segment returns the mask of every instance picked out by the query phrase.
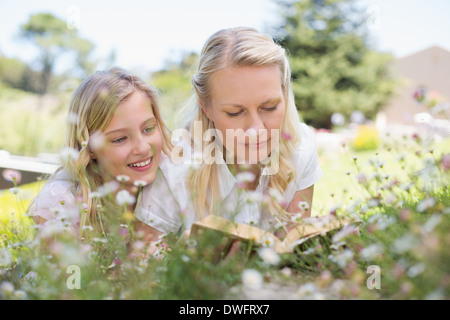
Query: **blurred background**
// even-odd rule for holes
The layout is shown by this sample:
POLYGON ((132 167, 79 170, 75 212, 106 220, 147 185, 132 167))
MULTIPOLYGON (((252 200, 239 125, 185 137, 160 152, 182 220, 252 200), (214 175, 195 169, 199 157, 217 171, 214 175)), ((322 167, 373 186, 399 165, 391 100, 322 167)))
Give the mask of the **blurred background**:
POLYGON ((449 136, 450 58, 450 2, 446 0, 240 0, 216 1, 206 0, 126 1, 50 1, 0 0, 0 167, 21 170, 21 160, 26 171, 52 172, 64 139, 67 109, 73 91, 84 78, 96 70, 118 66, 132 71, 160 90, 163 117, 170 129, 176 127, 175 113, 188 99, 191 93, 190 79, 192 68, 206 39, 219 29, 237 26, 249 26, 271 35, 287 49, 291 63, 296 103, 301 118, 316 130, 320 152, 334 152, 343 143, 349 143, 356 151, 377 150, 382 134, 401 134, 424 130, 445 139, 449 136))

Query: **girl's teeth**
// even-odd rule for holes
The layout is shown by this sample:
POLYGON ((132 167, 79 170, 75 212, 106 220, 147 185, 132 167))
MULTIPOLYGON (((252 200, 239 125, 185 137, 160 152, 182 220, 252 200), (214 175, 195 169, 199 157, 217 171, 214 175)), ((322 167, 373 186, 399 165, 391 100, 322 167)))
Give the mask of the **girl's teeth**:
POLYGON ((129 166, 134 167, 141 167, 149 164, 151 160, 150 158, 148 161, 147 159, 147 161, 134 164, 130 164, 129 166))

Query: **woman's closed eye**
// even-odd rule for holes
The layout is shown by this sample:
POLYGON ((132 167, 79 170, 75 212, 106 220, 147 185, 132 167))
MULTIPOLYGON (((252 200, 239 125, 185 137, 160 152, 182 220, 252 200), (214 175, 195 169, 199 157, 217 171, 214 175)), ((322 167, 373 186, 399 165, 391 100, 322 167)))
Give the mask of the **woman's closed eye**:
POLYGON ((239 111, 234 113, 228 112, 226 112, 227 116, 232 117, 236 117, 242 114, 243 112, 243 110, 241 110, 239 111))
POLYGON ((276 106, 263 108, 263 110, 268 111, 273 111, 277 110, 278 106, 279 105, 274 105, 276 106))

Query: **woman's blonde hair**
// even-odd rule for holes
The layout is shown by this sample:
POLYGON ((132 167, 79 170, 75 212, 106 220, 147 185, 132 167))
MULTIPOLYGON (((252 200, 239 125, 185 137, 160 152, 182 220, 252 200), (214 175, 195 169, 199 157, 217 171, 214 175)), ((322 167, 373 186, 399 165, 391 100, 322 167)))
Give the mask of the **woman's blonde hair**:
POLYGON ((97 209, 105 205, 100 198, 91 196, 92 192, 97 190, 106 182, 104 176, 100 171, 96 161, 90 157, 89 141, 93 133, 100 133, 104 131, 110 122, 117 107, 133 93, 137 90, 146 95, 150 100, 153 113, 160 131, 162 140, 162 150, 165 154, 170 155, 172 147, 169 136, 169 131, 163 123, 159 108, 157 91, 138 77, 120 68, 115 67, 107 71, 98 71, 85 79, 75 91, 70 104, 69 113, 68 129, 64 146, 79 151, 79 155, 76 161, 64 161, 60 169, 68 172, 72 178, 73 192, 85 204, 81 215, 80 230, 80 237, 83 237, 83 226, 91 226, 98 231, 103 231, 102 221, 97 209))
MULTIPOLYGON (((209 129, 214 128, 214 124, 208 119, 201 106, 202 102, 206 107, 211 97, 211 76, 217 71, 229 66, 277 66, 280 70, 282 90, 286 107, 280 130, 282 135, 289 134, 289 139, 281 139, 278 157, 279 165, 277 173, 269 176, 268 187, 283 194, 288 184, 296 176, 290 161, 294 146, 300 141, 299 126, 299 119, 294 100, 291 85, 291 73, 285 50, 269 36, 261 33, 251 28, 239 27, 219 31, 212 35, 203 47, 196 71, 191 80, 194 90, 194 94, 188 107, 186 107, 194 117, 190 119, 190 129, 193 134, 193 121, 201 121, 203 130, 202 134, 209 129)), ((193 197, 193 201, 198 217, 202 217, 206 213, 212 213, 220 203, 220 192, 218 181, 217 164, 207 164, 203 163, 199 168, 191 173, 188 183, 190 190, 197 190, 193 197)), ((279 218, 287 217, 286 213, 276 201, 272 201, 272 214, 279 218)), ((204 141, 204 148, 210 142, 204 141)))

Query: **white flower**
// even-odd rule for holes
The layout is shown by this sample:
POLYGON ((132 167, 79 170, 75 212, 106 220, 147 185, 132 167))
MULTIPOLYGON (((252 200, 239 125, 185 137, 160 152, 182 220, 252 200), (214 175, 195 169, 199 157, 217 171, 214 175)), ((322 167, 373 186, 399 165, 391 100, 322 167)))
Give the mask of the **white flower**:
POLYGON ((363 173, 359 173, 356 177, 356 178, 359 183, 363 183, 367 182, 367 178, 365 174, 363 173))
POLYGON ((101 149, 104 145, 106 140, 104 134, 100 132, 96 131, 90 137, 89 142, 89 146, 93 152, 101 149))
POLYGON ((12 257, 8 249, 4 248, 0 248, 0 266, 7 266, 11 264, 12 262, 12 257))
POLYGON ((274 237, 268 236, 264 236, 262 239, 262 245, 266 247, 273 247, 275 243, 275 241, 274 237))
POLYGON ((243 271, 242 276, 242 280, 244 287, 251 289, 258 290, 256 289, 261 289, 263 284, 263 278, 261 274, 256 270, 254 269, 247 269, 243 271))
POLYGON ((101 186, 98 188, 96 192, 98 193, 100 197, 102 197, 114 192, 120 188, 120 184, 116 181, 111 181, 105 183, 101 186))
POLYGON ((357 233, 358 229, 359 228, 353 225, 349 225, 347 226, 346 226, 339 231, 333 235, 332 239, 333 243, 337 243, 349 235, 357 233))
POLYGON ((19 299, 23 299, 26 298, 26 293, 24 291, 20 290, 16 290, 14 293, 15 297, 19 299))
POLYGON ((302 213, 298 213, 296 214, 292 216, 291 216, 290 220, 293 222, 298 222, 300 221, 302 217, 302 213))
POLYGON ((78 160, 79 156, 79 154, 78 150, 75 149, 70 147, 64 147, 60 153, 60 157, 63 162, 67 162, 70 161, 74 162, 78 160))
POLYGON ((88 230, 88 231, 92 231, 95 229, 93 227, 89 225, 86 225, 82 227, 82 229, 83 231, 88 230))
POLYGON ((44 224, 40 226, 40 230, 39 237, 42 238, 47 238, 56 234, 64 233, 67 229, 61 221, 56 219, 52 219, 50 220, 49 220, 44 224))
POLYGON ((142 180, 136 180, 134 183, 135 186, 138 187, 143 187, 147 185, 147 182, 142 180))
POLYGON ((422 227, 421 230, 423 232, 427 233, 431 233, 437 225, 441 222, 442 218, 440 215, 434 214, 436 215, 431 216, 422 227))
POLYGON ((270 265, 278 265, 280 261, 281 260, 279 255, 276 253, 274 249, 268 247, 264 247, 259 249, 258 252, 259 257, 266 263, 270 265))
POLYGON ((370 216, 370 218, 368 219, 368 223, 375 223, 377 227, 377 229, 381 230, 385 230, 387 228, 391 225, 395 224, 396 222, 395 218, 384 214, 377 214, 370 216))
POLYGON ((416 209, 417 209, 418 212, 422 212, 428 209, 429 208, 433 207, 435 204, 435 199, 431 197, 430 197, 423 200, 418 204, 416 209))
POLYGON ((419 242, 417 238, 412 234, 408 234, 404 236, 395 240, 393 244, 393 249, 398 253, 403 253, 419 245, 419 242))
POLYGON ((407 270, 407 275, 412 278, 415 277, 420 274, 424 271, 425 271, 425 264, 421 263, 419 263, 409 268, 408 272, 407 270))
POLYGON ((11 194, 16 195, 20 192, 20 188, 16 187, 12 187, 14 188, 10 188, 9 191, 11 194))
POLYGON ((117 177, 116 175, 116 180, 120 182, 126 182, 130 181, 130 177, 126 175, 118 175, 117 177))
POLYGON ((198 243, 197 242, 197 241, 193 239, 189 239, 187 240, 186 240, 185 244, 189 247, 196 247, 198 243))
POLYGON ((100 192, 96 191, 92 192, 90 192, 88 196, 92 199, 93 198, 100 198, 101 196, 100 192))
POLYGON ((250 204, 255 203, 260 203, 263 199, 263 195, 262 197, 261 193, 254 191, 249 191, 246 196, 246 202, 250 204))
POLYGON ((384 247, 380 244, 373 244, 361 250, 360 254, 363 259, 368 260, 372 260, 384 252, 384 247))
POLYGON ((236 179, 238 182, 245 183, 253 182, 255 180, 256 176, 252 172, 246 171, 245 172, 241 172, 237 174, 236 175, 236 179))
POLYGON ((13 284, 7 281, 1 283, 0 288, 0 293, 1 291, 4 295, 8 295, 14 292, 15 289, 14 288, 13 284))
POLYGON ((336 263, 342 268, 346 267, 348 262, 352 259, 354 255, 353 251, 349 249, 345 249, 344 251, 336 255, 329 255, 329 259, 334 262, 336 263))
POLYGON ((134 196, 130 194, 127 190, 122 190, 118 192, 116 196, 116 201, 118 205, 122 206, 127 205, 134 204, 136 200, 134 196))
POLYGON ((322 294, 314 283, 305 283, 298 289, 297 294, 300 298, 310 299, 315 300, 324 300, 325 296, 322 294))
POLYGON ((302 210, 302 211, 306 211, 309 209, 309 205, 308 202, 304 201, 300 201, 298 204, 298 208, 302 210))

